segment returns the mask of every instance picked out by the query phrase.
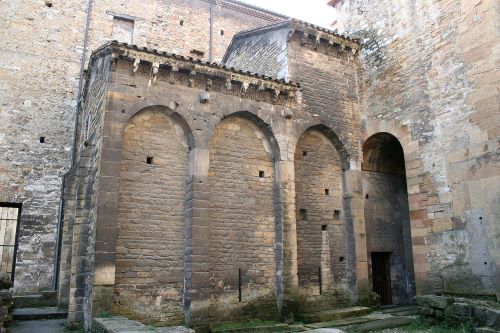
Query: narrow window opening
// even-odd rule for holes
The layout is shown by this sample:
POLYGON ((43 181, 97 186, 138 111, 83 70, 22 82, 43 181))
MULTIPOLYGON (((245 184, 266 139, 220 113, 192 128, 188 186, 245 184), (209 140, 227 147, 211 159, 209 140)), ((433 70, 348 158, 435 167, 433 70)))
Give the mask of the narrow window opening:
POLYGON ((307 210, 305 209, 300 209, 299 211, 300 219, 304 221, 307 221, 307 210))
POLYGON ((54 5, 53 4, 51 1, 45 1, 45 5, 50 8, 54 5))
POLYGON ((333 219, 336 220, 340 220, 340 210, 334 210, 333 219))
POLYGON ((342 256, 340 257, 339 258, 339 262, 342 262, 346 259, 342 256))
POLYGON ((365 199, 369 199, 369 195, 367 194, 366 193, 365 199))
POLYGON ((322 271, 320 266, 318 270, 319 278, 319 294, 322 295, 322 271))
POLYGON ((328 225, 324 224, 322 226, 322 231, 326 231, 327 230, 327 226, 328 225))
POLYGON ((179 24, 180 26, 184 26, 184 20, 180 20, 179 24))
POLYGON ((41 143, 45 143, 45 138, 46 137, 42 136, 39 138, 39 142, 41 143))
POLYGON ((151 156, 147 156, 146 161, 146 163, 150 165, 153 164, 153 157, 151 156))
POLYGON ((302 153, 303 153, 303 156, 307 156, 308 152, 304 150, 302 153))
POLYGON ((239 302, 242 302, 242 278, 241 269, 242 268, 238 269, 238 296, 239 302))
POLYGON ((329 189, 325 189, 325 195, 330 195, 330 190, 329 189))
POLYGON ((224 34, 224 30, 221 30, 220 33, 222 37, 224 34))
POLYGON ((265 175, 264 171, 260 170, 262 171, 259 171, 259 178, 264 178, 265 176, 265 175))

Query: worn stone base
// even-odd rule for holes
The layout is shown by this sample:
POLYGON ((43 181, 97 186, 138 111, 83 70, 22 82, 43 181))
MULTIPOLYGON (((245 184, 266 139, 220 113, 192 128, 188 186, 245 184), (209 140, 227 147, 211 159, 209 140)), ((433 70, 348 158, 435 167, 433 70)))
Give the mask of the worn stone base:
POLYGON ((108 333, 143 332, 141 331, 152 333, 195 333, 195 331, 191 329, 184 327, 180 326, 172 327, 156 327, 146 326, 136 321, 130 320, 122 316, 113 316, 108 318, 94 318, 92 328, 92 333, 108 333))
POLYGON ((442 296, 427 295, 423 296, 417 296, 416 299, 418 306, 419 315, 435 317, 441 319, 451 316, 453 320, 468 322, 472 321, 478 326, 489 328, 496 330, 500 330, 500 304, 496 302, 463 298, 442 296))
POLYGON ((10 333, 9 327, 12 322, 12 317, 11 315, 13 302, 12 291, 9 289, 12 287, 12 283, 8 274, 2 273, 0 276, 0 333, 10 333))

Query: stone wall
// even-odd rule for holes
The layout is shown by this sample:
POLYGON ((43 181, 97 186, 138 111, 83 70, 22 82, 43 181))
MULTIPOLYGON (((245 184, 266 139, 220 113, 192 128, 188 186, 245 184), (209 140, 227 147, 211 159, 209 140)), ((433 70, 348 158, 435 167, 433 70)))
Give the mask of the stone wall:
POLYGON ((10 274, 2 273, 0 275, 0 333, 10 333, 9 327, 12 321, 12 317, 11 312, 12 314, 13 301, 12 292, 10 289, 12 285, 10 274))
POLYGON ((70 2, 52 1, 52 6, 47 5, 48 1, 31 1, 1 2, 0 9, 3 19, 1 25, 2 48, 0 52, 0 95, 2 100, 0 109, 0 202, 23 203, 20 226, 14 287, 14 293, 32 293, 53 289, 54 265, 57 243, 57 226, 61 199, 62 176, 68 171, 71 161, 75 115, 84 33, 85 9, 86 0, 70 2))
POLYGON ((410 1, 385 1, 345 0, 339 6, 339 31, 359 38, 364 46, 359 58, 363 69, 361 78, 364 138, 379 132, 393 133, 403 145, 405 153, 417 290, 418 293, 435 293, 466 294, 499 296, 499 240, 498 235, 499 203, 499 115, 498 68, 495 64, 498 55, 495 48, 497 41, 496 23, 499 16, 499 6, 494 0, 410 1))
POLYGON ((121 42, 132 43, 136 45, 196 58, 207 61, 220 62, 234 34, 238 32, 274 23, 284 19, 284 16, 275 15, 225 1, 217 2, 210 0, 156 0, 148 2, 146 7, 143 2, 137 0, 124 2, 109 0, 94 2, 90 27, 89 42, 89 49, 94 50, 106 42, 116 39, 121 42), (122 22, 131 22, 128 32, 124 33, 118 26, 122 22))
POLYGON ((249 120, 236 117, 231 117, 218 124, 210 142, 210 166, 209 170, 210 188, 210 211, 209 260, 211 272, 210 283, 212 290, 211 322, 230 320, 236 316, 242 318, 263 317, 276 318, 276 257, 274 245, 276 240, 274 201, 274 184, 275 174, 273 160, 273 152, 266 136, 258 127, 249 120))
POLYGON ((298 274, 299 286, 306 288, 311 294, 319 295, 320 291, 319 284, 321 271, 322 293, 334 288, 340 289, 346 285, 346 251, 345 224, 342 211, 343 192, 341 162, 333 145, 321 132, 312 130, 302 135, 297 145, 294 159, 295 163, 297 238, 298 274))
POLYGON ((138 318, 146 322, 161 321, 174 324, 183 322, 182 296, 184 276, 184 238, 186 183, 188 171, 188 144, 181 127, 158 110, 151 109, 138 114, 131 119, 124 132, 122 156, 120 170, 120 191, 118 207, 116 256, 115 311, 130 318, 138 318))
MULTIPOLYGON (((132 234, 148 235, 147 226, 157 227, 144 211, 140 216, 145 225, 135 229, 126 220, 140 211, 130 209, 144 198, 149 198, 148 213, 162 197, 145 195, 143 183, 155 188, 147 177, 147 170, 141 173, 129 173, 125 158, 128 149, 136 155, 139 168, 147 167, 148 145, 162 141, 161 137, 134 126, 139 140, 127 145, 128 123, 153 109, 180 126, 175 135, 184 134, 189 163, 183 167, 179 164, 174 170, 187 172, 183 218, 183 240, 183 274, 182 301, 185 322, 203 331, 221 320, 249 317, 276 318, 298 286, 294 155, 302 133, 315 133, 313 145, 324 163, 334 163, 327 194, 321 184, 322 195, 309 203, 330 215, 324 219, 333 226, 329 238, 335 241, 329 249, 325 248, 322 257, 324 264, 332 257, 345 256, 345 267, 339 266, 339 283, 346 283, 350 262, 355 262, 355 255, 349 252, 350 219, 361 214, 354 198, 361 182, 355 170, 341 170, 350 166, 344 149, 337 153, 338 138, 328 129, 332 122, 322 123, 302 100, 300 91, 296 85, 247 74, 183 58, 115 43, 111 43, 94 54, 90 68, 97 68, 107 59, 112 59, 104 106, 93 112, 99 90, 89 83, 99 82, 103 72, 92 70, 89 78, 81 129, 85 133, 87 128, 100 130, 86 140, 84 133, 79 137, 80 175, 77 205, 85 204, 76 214, 73 230, 72 274, 70 300, 70 320, 90 322, 91 316, 106 311, 132 312, 119 304, 122 292, 135 284, 135 304, 147 304, 148 315, 163 311, 163 317, 154 318, 166 323, 179 313, 177 308, 165 308, 157 293, 149 293, 151 284, 163 286, 145 265, 152 249, 142 237, 140 250, 127 238, 132 234), (132 186, 130 198, 121 194, 120 185, 132 186), (342 206, 338 217, 347 221, 340 223, 334 221, 335 210, 342 206), (136 259, 133 269, 128 267, 133 255, 136 259), (343 227, 348 240, 342 241, 343 227), (100 153, 87 156, 97 148, 100 153), (331 200, 336 207, 328 206, 331 200)), ((330 298, 321 304, 328 309, 334 304, 345 304, 349 294, 354 301, 358 291, 354 283, 348 282, 343 288, 342 303, 330 298)), ((181 197, 161 205, 180 208, 181 197)), ((144 313, 135 312, 145 321, 149 320, 144 313)), ((179 282, 174 278, 165 284, 179 282)), ((321 170, 321 162, 314 165, 321 170)))
MULTIPOLYGON (((1 34, 4 44, 0 53, 0 94, 2 101, 0 108, 0 202, 23 203, 14 286, 14 293, 36 293, 46 290, 54 290, 58 283, 68 287, 67 267, 63 267, 59 281, 55 278, 57 262, 62 261, 64 266, 71 251, 68 239, 62 240, 62 254, 57 258, 59 226, 65 235, 74 227, 60 212, 63 190, 67 194, 77 189, 63 188, 63 183, 71 187, 73 146, 75 138, 75 122, 79 109, 79 99, 83 82, 83 69, 87 66, 89 54, 107 41, 115 39, 196 57, 192 49, 204 52, 202 59, 209 60, 211 31, 212 61, 220 61, 235 32, 282 20, 284 17, 229 2, 172 0, 143 2, 137 1, 74 1, 31 1, 1 2, 0 11, 6 19, 1 22, 1 34), (212 29, 210 29, 210 12, 212 12, 212 29)), ((66 304, 67 294, 61 292, 61 303, 66 304)), ((76 201, 69 198, 63 206, 74 205, 76 201)))

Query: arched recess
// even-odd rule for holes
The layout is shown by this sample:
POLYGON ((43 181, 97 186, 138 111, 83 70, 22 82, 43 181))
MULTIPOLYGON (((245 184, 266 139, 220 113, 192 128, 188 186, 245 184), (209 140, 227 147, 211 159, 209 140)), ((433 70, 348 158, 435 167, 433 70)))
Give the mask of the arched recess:
POLYGON ((275 157, 279 155, 277 143, 268 126, 254 115, 247 112, 237 112, 223 119, 215 129, 209 143, 210 158, 209 177, 209 204, 210 224, 209 247, 209 262, 211 274, 211 287, 212 301, 210 307, 210 323, 245 318, 272 318, 277 316, 277 267, 282 265, 277 227, 280 213, 277 209, 279 197, 275 181, 275 157))
POLYGON ((161 106, 152 106, 138 112, 129 121, 124 129, 120 175, 117 229, 115 290, 116 299, 113 311, 147 322, 183 323, 184 319, 182 301, 184 274, 186 181, 188 174, 189 152, 192 140, 186 126, 180 116, 161 106))
MULTIPOLYGON (((295 169, 296 215, 297 225, 297 253, 299 286, 310 295, 333 295, 332 291, 337 290, 335 294, 344 296, 348 295, 347 268, 347 233, 345 219, 344 202, 343 167, 347 164, 345 152, 340 146, 341 154, 336 149, 340 144, 335 135, 324 126, 314 126, 304 132, 297 143, 294 159, 295 169)), ((346 296, 335 301, 347 300, 346 296)))
POLYGON ((364 208, 370 278, 373 291, 380 295, 382 304, 407 304, 415 294, 415 280, 414 275, 408 200, 405 169, 405 162, 403 149, 397 138, 387 132, 381 132, 373 135, 364 142, 362 170, 363 174, 363 189, 365 201, 364 208))

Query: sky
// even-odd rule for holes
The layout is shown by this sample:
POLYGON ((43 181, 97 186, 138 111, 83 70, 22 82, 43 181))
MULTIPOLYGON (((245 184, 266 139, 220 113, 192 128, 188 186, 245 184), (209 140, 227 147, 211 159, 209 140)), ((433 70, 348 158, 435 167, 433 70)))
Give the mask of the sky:
POLYGON ((327 28, 331 28, 330 24, 335 20, 335 8, 326 5, 327 0, 247 0, 238 0, 240 1, 279 13, 305 21, 311 23, 327 28))

